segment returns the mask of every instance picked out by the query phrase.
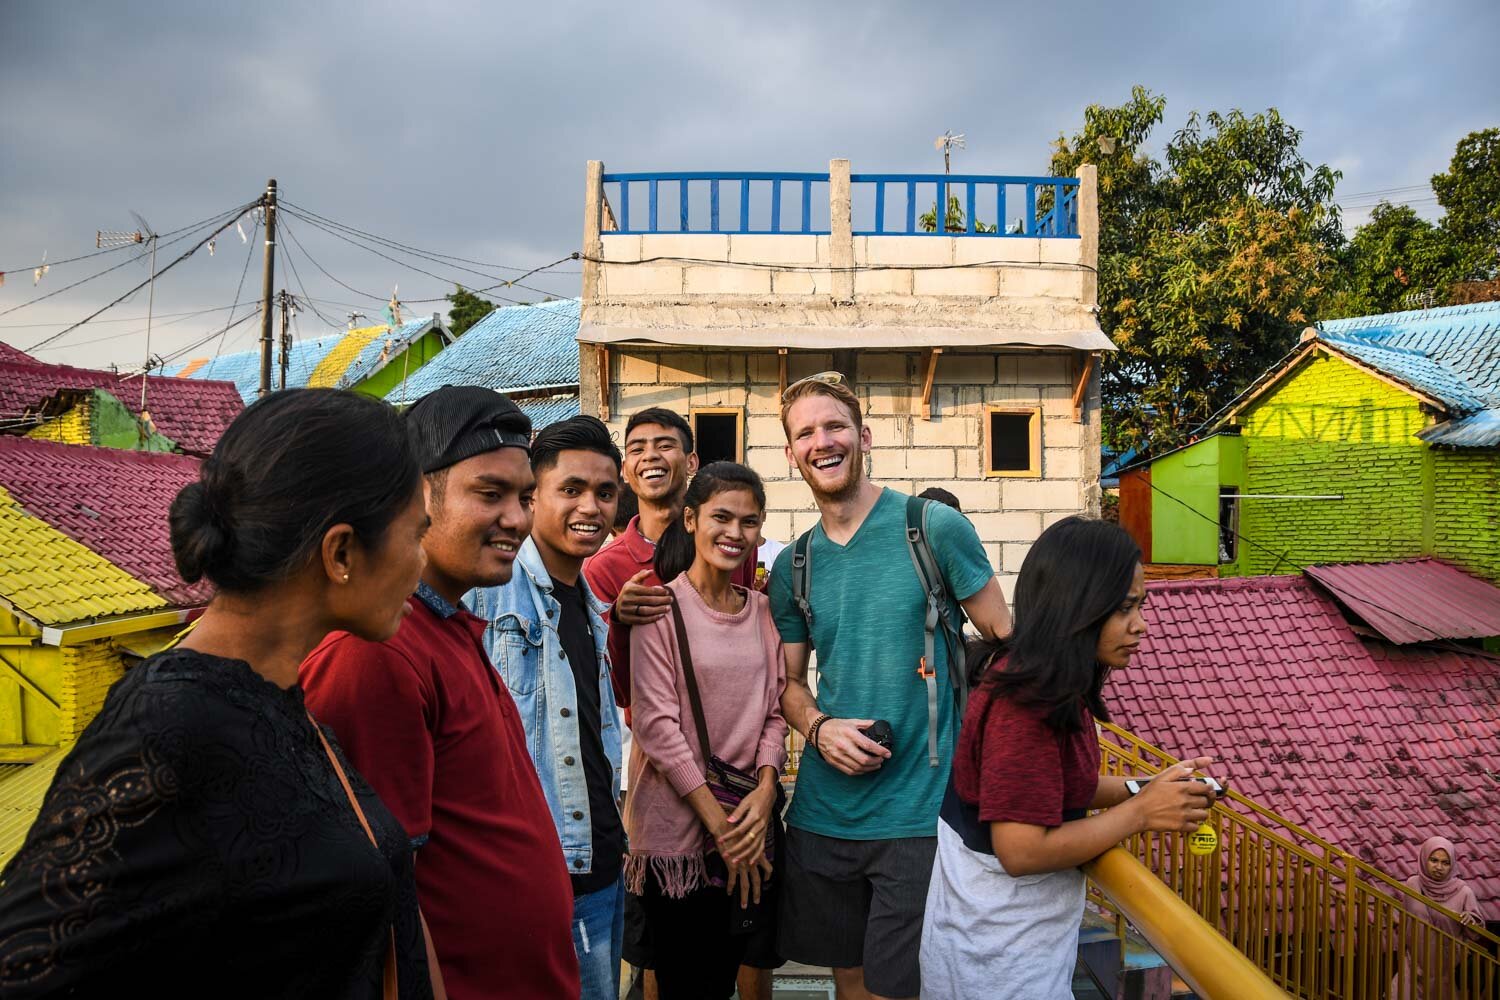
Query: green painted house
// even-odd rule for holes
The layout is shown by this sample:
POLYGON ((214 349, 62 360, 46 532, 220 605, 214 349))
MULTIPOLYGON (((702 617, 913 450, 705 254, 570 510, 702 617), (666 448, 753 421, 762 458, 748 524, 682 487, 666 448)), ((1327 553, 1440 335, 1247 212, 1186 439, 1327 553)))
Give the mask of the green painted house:
POLYGON ((1500 580, 1500 302, 1328 321, 1307 332, 1298 351, 1255 382, 1207 437, 1121 475, 1121 518, 1154 563, 1214 568, 1225 577, 1290 572, 1308 564, 1381 561, 1433 555, 1491 580, 1500 580))

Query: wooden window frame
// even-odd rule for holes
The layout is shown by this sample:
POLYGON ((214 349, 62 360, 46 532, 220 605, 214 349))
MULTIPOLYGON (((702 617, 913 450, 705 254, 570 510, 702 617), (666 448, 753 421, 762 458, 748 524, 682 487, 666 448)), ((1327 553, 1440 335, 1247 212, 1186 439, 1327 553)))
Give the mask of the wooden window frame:
POLYGON ((983 448, 983 475, 985 479, 1004 478, 1041 478, 1042 450, 1041 434, 1043 418, 1041 407, 998 404, 988 404, 984 407, 983 448), (992 418, 994 414, 1029 416, 1029 464, 1026 470, 994 470, 993 465, 993 445, 992 418))
POLYGON ((742 464, 746 461, 745 457, 747 444, 745 437, 746 420, 744 407, 726 406, 690 406, 688 420, 695 436, 695 444, 700 438, 695 418, 700 415, 733 415, 736 419, 736 447, 737 454, 733 461, 742 464))

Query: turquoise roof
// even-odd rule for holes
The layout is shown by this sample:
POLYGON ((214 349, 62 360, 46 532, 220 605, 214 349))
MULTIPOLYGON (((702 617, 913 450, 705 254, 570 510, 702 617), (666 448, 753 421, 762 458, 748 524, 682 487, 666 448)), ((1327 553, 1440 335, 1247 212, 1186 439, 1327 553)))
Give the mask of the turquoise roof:
POLYGON ((502 392, 553 386, 575 386, 580 381, 577 337, 581 301, 572 299, 529 305, 506 306, 498 308, 467 330, 450 346, 385 397, 392 402, 412 401, 444 385, 476 385, 502 392))
MULTIPOLYGON (((401 355, 403 348, 435 326, 435 316, 427 316, 403 324, 395 332, 375 337, 362 347, 336 382, 339 388, 351 387, 375 374, 389 361, 401 355)), ((219 356, 190 371, 187 378, 232 381, 248 406, 258 396, 261 351, 257 349, 219 356)), ((318 367, 343 341, 350 331, 340 331, 308 339, 296 339, 289 354, 286 386, 290 388, 307 386, 318 367)), ((173 376, 194 365, 192 360, 166 366, 162 374, 173 376)), ((280 385, 279 351, 273 359, 272 385, 280 385)))
POLYGON ((1331 348, 1443 404, 1450 419, 1420 434, 1429 443, 1466 447, 1489 447, 1500 445, 1500 301, 1360 317, 1319 323, 1319 339, 1331 348))
POLYGON ((516 404, 531 420, 534 431, 539 431, 550 424, 576 416, 580 411, 578 394, 576 390, 571 392, 535 398, 515 400, 516 404))

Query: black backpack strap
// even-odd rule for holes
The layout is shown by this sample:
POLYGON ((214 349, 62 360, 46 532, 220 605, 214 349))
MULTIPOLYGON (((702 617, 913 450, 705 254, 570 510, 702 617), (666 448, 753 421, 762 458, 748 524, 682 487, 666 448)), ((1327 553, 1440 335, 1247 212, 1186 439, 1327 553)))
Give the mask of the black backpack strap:
POLYGON ((961 719, 967 700, 967 687, 961 625, 953 613, 954 599, 927 540, 930 502, 915 496, 908 496, 906 512, 906 536, 909 553, 927 601, 927 608, 924 623, 924 653, 919 672, 928 687, 929 731, 928 745, 930 766, 938 767, 938 708, 935 657, 937 635, 941 632, 947 654, 949 678, 956 709, 961 719))
POLYGON ((791 577, 792 595, 794 603, 803 617, 808 629, 808 646, 812 645, 811 631, 813 624, 813 613, 810 603, 811 575, 811 551, 812 529, 808 529, 796 538, 793 548, 791 577))

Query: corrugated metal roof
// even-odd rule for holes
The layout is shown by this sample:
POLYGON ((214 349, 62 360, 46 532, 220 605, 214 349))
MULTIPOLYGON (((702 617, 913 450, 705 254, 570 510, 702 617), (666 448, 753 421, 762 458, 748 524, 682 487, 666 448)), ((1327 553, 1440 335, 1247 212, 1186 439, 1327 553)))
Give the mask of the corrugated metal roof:
MULTIPOLYGON (((296 341, 288 355, 287 388, 312 386, 348 388, 372 376, 436 324, 433 316, 407 321, 393 331, 386 325, 364 327, 296 341)), ((208 359, 196 359, 166 368, 166 374, 185 379, 219 379, 233 382, 246 405, 255 400, 259 389, 260 353, 257 349, 208 359)), ((279 385, 279 355, 272 372, 273 384, 279 385)))
POLYGON ((444 385, 476 385, 503 392, 535 387, 575 385, 579 382, 578 346, 576 340, 580 315, 580 300, 572 299, 538 304, 499 307, 466 331, 450 346, 385 397, 392 402, 413 401, 444 385))
POLYGON ((1428 558, 1384 563, 1337 564, 1308 567, 1305 574, 1330 592, 1334 598, 1390 641, 1399 644, 1449 639, 1479 638, 1500 635, 1500 589, 1440 560, 1428 558))
POLYGON ((533 431, 539 431, 550 424, 576 416, 580 411, 578 392, 572 392, 528 399, 515 399, 516 405, 532 420, 533 431))
POLYGON ((1398 647, 1377 639, 1359 640, 1332 598, 1302 575, 1148 583, 1147 636, 1128 669, 1112 671, 1103 695, 1118 724, 1180 758, 1212 753, 1237 790, 1400 878, 1415 872, 1417 845, 1431 833, 1449 835, 1460 847, 1463 876, 1488 908, 1500 903, 1500 785, 1485 775, 1500 773, 1500 657, 1436 647, 1398 647))
POLYGON ((1491 447, 1500 446, 1500 409, 1487 409, 1466 417, 1441 423, 1418 433, 1418 437, 1431 444, 1455 447, 1491 447))
POLYGON ((1489 447, 1500 443, 1500 301, 1444 308, 1359 317, 1319 323, 1319 338, 1328 346, 1444 404, 1453 420, 1420 435, 1430 443, 1466 447, 1489 447), (1493 415, 1469 424, 1464 418, 1487 412, 1493 415))
POLYGON ((39 810, 58 768, 72 747, 62 746, 31 764, 15 769, 0 780, 0 868, 4 867, 19 850, 39 810))

